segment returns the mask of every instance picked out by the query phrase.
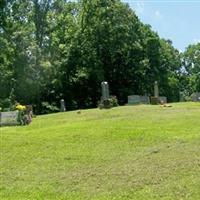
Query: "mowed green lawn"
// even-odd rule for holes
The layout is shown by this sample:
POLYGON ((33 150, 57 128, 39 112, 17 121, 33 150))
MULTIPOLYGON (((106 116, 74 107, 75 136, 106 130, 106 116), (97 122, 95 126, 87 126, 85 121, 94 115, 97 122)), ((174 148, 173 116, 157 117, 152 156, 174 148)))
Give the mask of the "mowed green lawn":
POLYGON ((200 103, 178 103, 169 108, 157 106, 142 105, 136 106, 126 106, 105 110, 94 109, 88 110, 82 110, 81 115, 76 112, 70 112, 40 116, 34 119, 30 126, 22 127, 0 127, 0 199, 5 200, 69 200, 73 199, 110 200, 125 200, 129 199, 140 200, 196 200, 200 199, 200 103))

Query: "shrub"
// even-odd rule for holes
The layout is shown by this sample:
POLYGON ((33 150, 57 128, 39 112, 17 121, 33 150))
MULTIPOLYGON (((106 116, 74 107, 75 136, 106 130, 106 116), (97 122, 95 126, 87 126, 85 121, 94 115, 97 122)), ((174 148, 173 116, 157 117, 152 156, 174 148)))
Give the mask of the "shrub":
POLYGON ((41 106, 42 104, 41 110, 41 114, 45 114, 59 112, 59 108, 53 104, 51 104, 47 102, 42 102, 41 106))
POLYGON ((5 98, 7 99, 0 99, 0 103, 1 111, 10 111, 11 109, 11 104, 12 106, 11 101, 9 98, 5 98))
POLYGON ((101 109, 106 108, 109 109, 107 108, 117 107, 118 105, 118 101, 116 96, 110 96, 110 98, 106 100, 103 100, 99 102, 98 107, 101 109))

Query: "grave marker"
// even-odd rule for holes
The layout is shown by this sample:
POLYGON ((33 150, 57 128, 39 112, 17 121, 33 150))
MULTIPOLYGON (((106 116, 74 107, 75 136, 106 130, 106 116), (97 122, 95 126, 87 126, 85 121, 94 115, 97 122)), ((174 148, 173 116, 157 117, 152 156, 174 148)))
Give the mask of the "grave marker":
POLYGON ((109 93, 109 87, 108 82, 103 82, 101 83, 102 93, 102 98, 103 102, 104 100, 108 100, 110 96, 109 93))
POLYGON ((129 96, 128 97, 128 104, 139 104, 140 102, 140 96, 138 95, 131 95, 129 96))
POLYGON ((11 112, 0 112, 0 126, 9 125, 19 125, 18 117, 18 113, 20 112, 16 111, 13 111, 11 112))
POLYGON ((159 97, 159 93, 158 82, 156 80, 154 83, 154 97, 158 97, 157 98, 159 97))
POLYGON ((61 112, 65 112, 66 110, 65 103, 64 99, 61 99, 60 102, 60 106, 61 104, 60 110, 61 112))
POLYGON ((200 92, 196 92, 192 94, 191 97, 192 101, 195 102, 200 102, 200 92))
POLYGON ((143 104, 150 104, 150 100, 149 96, 140 96, 140 102, 143 104))
POLYGON ((163 96, 160 96, 159 98, 160 102, 165 103, 167 103, 167 97, 163 96))
POLYGON ((133 95, 129 95, 131 96, 128 96, 128 104, 141 104, 139 103, 145 104, 149 104, 150 102, 150 100, 148 96, 133 95))

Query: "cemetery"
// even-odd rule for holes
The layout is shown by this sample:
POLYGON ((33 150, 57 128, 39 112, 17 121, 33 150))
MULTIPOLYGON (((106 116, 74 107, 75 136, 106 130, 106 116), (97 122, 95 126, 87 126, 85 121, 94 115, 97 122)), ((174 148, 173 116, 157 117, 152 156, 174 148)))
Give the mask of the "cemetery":
MULTIPOLYGON (((128 105, 146 104, 150 104, 154 105, 165 104, 167 103, 167 97, 159 95, 159 90, 158 83, 156 80, 154 83, 154 96, 150 96, 144 95, 146 96, 136 95, 132 95, 128 96, 128 105)), ((101 99, 99 105, 99 107, 100 109, 105 108, 112 108, 113 106, 113 99, 115 103, 116 102, 115 106, 119 105, 117 103, 117 99, 114 95, 114 99, 113 96, 110 96, 109 87, 109 86, 108 82, 102 82, 101 85, 102 94, 101 99)))
POLYGON ((200 28, 199 24, 200 16, 200 0, 170 0, 166 1, 152 0, 10 0, 1 0, 0 7, 0 200, 200 200, 200 28))
POLYGON ((167 97, 163 96, 160 96, 159 94, 159 90, 158 83, 156 80, 154 83, 154 96, 150 96, 132 95, 128 96, 128 105, 143 104, 154 104, 152 105, 166 104, 167 102, 167 97))
POLYGON ((13 111, 0 112, 0 136, 1 140, 0 147, 1 153, 0 172, 2 189, 0 191, 0 196, 4 200, 20 200, 26 197, 32 200, 37 199, 69 199, 73 200, 80 199, 115 199, 120 200, 130 196, 136 199, 142 195, 142 199, 147 199, 151 196, 150 200, 158 199, 162 196, 167 198, 171 196, 174 200, 178 195, 174 191, 177 186, 182 189, 186 188, 192 200, 198 200, 200 184, 199 168, 200 146, 199 141, 200 125, 200 105, 198 101, 199 92, 192 95, 192 102, 174 103, 167 104, 167 97, 159 95, 159 89, 158 82, 154 82, 152 95, 128 95, 128 105, 118 106, 117 97, 110 94, 110 90, 108 81, 102 81, 101 86, 101 97, 98 108, 71 111, 67 111, 65 99, 60 99, 60 113, 36 116, 32 124, 33 111, 32 106, 25 106, 17 103, 13 111), (165 110, 161 107, 171 107, 165 110), (193 181, 188 184, 188 179, 193 181), (157 194, 153 193, 156 188, 157 194))

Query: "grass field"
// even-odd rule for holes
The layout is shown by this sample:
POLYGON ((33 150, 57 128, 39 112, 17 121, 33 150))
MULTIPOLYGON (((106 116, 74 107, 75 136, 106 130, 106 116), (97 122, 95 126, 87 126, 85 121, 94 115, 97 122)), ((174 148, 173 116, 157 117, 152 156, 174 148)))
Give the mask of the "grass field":
POLYGON ((75 200, 79 199, 104 200, 126 200, 130 199, 137 200, 196 200, 200 199, 200 103, 178 103, 169 108, 157 106, 151 106, 145 105, 120 107, 108 110, 100 110, 96 109, 86 110, 82 110, 81 115, 76 112, 70 112, 40 116, 34 119, 30 126, 22 127, 4 127, 0 128, 0 200, 75 200))

